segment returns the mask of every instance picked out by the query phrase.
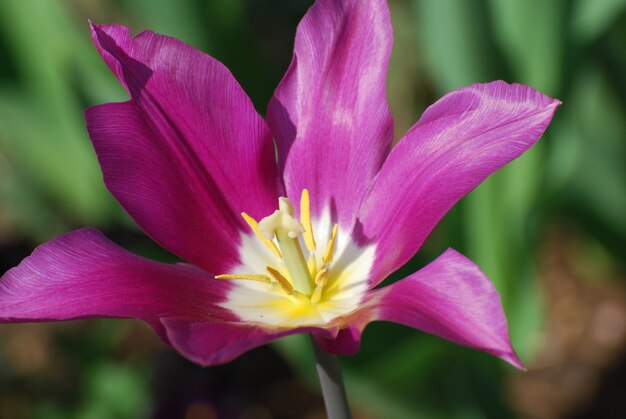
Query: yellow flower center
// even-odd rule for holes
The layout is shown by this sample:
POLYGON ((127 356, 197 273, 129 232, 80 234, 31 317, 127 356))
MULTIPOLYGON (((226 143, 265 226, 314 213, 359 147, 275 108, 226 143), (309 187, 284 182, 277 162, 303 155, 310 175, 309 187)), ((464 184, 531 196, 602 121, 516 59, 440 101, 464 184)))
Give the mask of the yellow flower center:
POLYGON ((323 299, 324 289, 328 282, 334 255, 338 227, 335 223, 320 262, 315 253, 317 248, 310 215, 310 203, 308 190, 304 189, 301 196, 300 219, 296 219, 295 209, 289 198, 279 197, 279 208, 272 214, 258 222, 244 212, 242 216, 260 241, 275 255, 280 259, 280 266, 266 266, 266 273, 257 272, 242 274, 229 274, 217 275, 216 279, 228 279, 258 281, 273 285, 295 304, 315 305, 323 299), (302 241, 306 250, 307 256, 303 250, 302 241))

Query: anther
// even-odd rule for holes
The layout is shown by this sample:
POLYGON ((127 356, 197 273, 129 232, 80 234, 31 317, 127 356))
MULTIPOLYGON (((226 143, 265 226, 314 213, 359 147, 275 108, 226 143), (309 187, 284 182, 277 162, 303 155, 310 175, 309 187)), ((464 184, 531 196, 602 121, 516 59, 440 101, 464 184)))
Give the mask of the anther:
POLYGON ((304 235, 303 236, 306 247, 312 252, 315 251, 316 247, 310 214, 310 202, 309 193, 307 189, 303 189, 301 194, 300 211, 300 220, 305 229, 304 235))
POLYGON ((266 269, 279 286, 289 295, 292 295, 294 291, 292 284, 277 270, 271 267, 267 266, 266 269))
POLYGON ((335 224, 332 231, 331 237, 327 245, 323 258, 323 263, 326 265, 330 264, 333 260, 336 237, 338 229, 338 225, 336 224, 335 224))
POLYGON ((321 287, 325 286, 328 280, 328 277, 329 273, 327 268, 322 268, 317 274, 315 278, 315 283, 316 285, 321 287))

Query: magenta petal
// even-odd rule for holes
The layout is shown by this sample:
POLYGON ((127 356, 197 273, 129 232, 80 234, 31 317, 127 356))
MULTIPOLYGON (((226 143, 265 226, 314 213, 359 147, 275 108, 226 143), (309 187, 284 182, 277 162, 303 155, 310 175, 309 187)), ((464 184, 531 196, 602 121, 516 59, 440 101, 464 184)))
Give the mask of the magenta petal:
POLYGON ((378 175, 359 212, 359 235, 362 241, 377 242, 377 263, 372 274, 374 285, 401 266, 415 254, 433 228, 453 205, 495 171, 521 154, 534 144, 543 133, 560 103, 526 86, 499 81, 486 84, 476 84, 450 93, 428 108, 421 118, 392 151, 378 175))
POLYGON ((392 45, 392 31, 386 0, 317 0, 298 26, 293 61, 269 105, 268 120, 277 143, 279 159, 288 195, 297 198, 303 188, 308 188, 311 195, 311 210, 314 217, 326 207, 331 208, 336 219, 343 224, 348 224, 353 220, 368 184, 378 171, 388 153, 392 141, 393 122, 388 109, 385 90, 387 67, 392 45))
POLYGON ((201 322, 191 323, 185 320, 172 318, 162 319, 167 332, 170 343, 189 360, 204 366, 216 365, 226 363, 236 358, 247 351, 282 337, 298 333, 306 333, 316 331, 325 334, 329 333, 320 328, 304 327, 289 329, 267 328, 257 324, 233 322, 201 322))
POLYGON ((102 168, 106 185, 119 202, 148 235, 163 246, 179 256, 214 273, 223 273, 238 262, 237 248, 240 228, 248 229, 240 215, 243 210, 258 219, 276 210, 276 201, 281 192, 274 155, 273 142, 268 128, 230 72, 218 61, 174 39, 145 31, 132 39, 127 28, 116 25, 92 25, 92 31, 95 44, 106 63, 131 94, 130 102, 109 104, 93 107, 86 112, 87 126, 102 168))
MULTIPOLYGON (((327 352, 339 355, 353 355, 357 354, 360 348, 361 341, 361 337, 363 330, 367 324, 367 322, 362 323, 355 323, 351 324, 345 328, 341 329, 335 337, 317 333, 312 334, 319 346, 327 352)), ((363 308, 359 310, 361 313, 372 311, 368 308, 363 308)), ((351 315, 346 318, 353 322, 355 322, 351 315)), ((373 318, 369 320, 377 320, 373 318)))
POLYGON ((65 320, 92 317, 129 317, 141 319, 150 324, 160 336, 165 337, 159 318, 173 316, 192 319, 232 319, 233 315, 216 305, 225 299, 229 284, 214 280, 206 273, 197 268, 182 264, 172 265, 154 262, 134 255, 117 246, 95 229, 87 228, 66 234, 39 247, 16 267, 5 273, 0 281, 0 322, 23 322, 65 320))
POLYGON ((368 293, 363 300, 357 310, 337 320, 336 323, 340 328, 337 332, 332 334, 319 333, 312 333, 320 347, 328 352, 340 355, 354 355, 359 352, 361 341, 361 336, 364 329, 370 322, 378 320, 378 310, 377 306, 381 291, 376 290, 368 293))
POLYGON ((343 355, 351 355, 358 352, 362 333, 369 322, 381 320, 395 322, 430 333, 459 344, 468 346, 494 355, 519 368, 524 368, 511 346, 506 319, 501 305, 499 296, 493 285, 476 265, 456 251, 449 249, 437 259, 419 271, 402 280, 381 289, 371 291, 359 309, 353 313, 342 318, 340 323, 345 325, 338 333, 333 335, 314 333, 317 342, 325 351, 343 355))
POLYGON ((419 271, 396 283, 390 285, 376 292, 380 295, 370 301, 376 305, 377 319, 400 323, 497 356, 519 368, 523 368, 510 343, 507 324, 498 293, 493 285, 476 265, 464 256, 453 250, 449 249, 437 259, 419 271))

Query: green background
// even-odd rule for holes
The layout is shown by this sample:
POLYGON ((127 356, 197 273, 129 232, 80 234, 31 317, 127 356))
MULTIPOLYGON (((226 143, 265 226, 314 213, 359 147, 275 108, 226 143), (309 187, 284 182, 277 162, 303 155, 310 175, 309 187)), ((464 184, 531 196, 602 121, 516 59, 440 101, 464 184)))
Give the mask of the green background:
MULTIPOLYGON (((438 97, 463 85, 500 79, 527 84, 564 102, 539 145, 492 177, 460 202, 438 227, 415 259, 391 279, 398 279, 429 262, 450 246, 472 258, 489 276, 501 294, 514 346, 530 371, 521 374, 502 361, 396 325, 374 324, 367 329, 360 354, 341 360, 356 418, 626 417, 619 394, 625 390, 626 302, 624 287, 626 233, 626 0, 390 0, 395 42, 388 80, 388 96, 399 138, 438 97)), ((83 109, 96 104, 127 99, 124 93, 91 45, 87 21, 124 23, 135 32, 146 29, 177 37, 225 62, 262 113, 291 58, 295 26, 312 1, 280 0, 177 1, 169 0, 1 0, 0 11, 0 273, 18 263, 36 245, 77 227, 92 225, 129 250, 157 259, 174 260, 144 237, 104 189, 98 164, 84 128, 83 109)), ((0 326, 0 418, 102 418, 323 417, 306 336, 289 338, 252 352, 226 366, 202 369, 183 360, 141 325, 132 321, 93 320, 60 324, 0 326)))

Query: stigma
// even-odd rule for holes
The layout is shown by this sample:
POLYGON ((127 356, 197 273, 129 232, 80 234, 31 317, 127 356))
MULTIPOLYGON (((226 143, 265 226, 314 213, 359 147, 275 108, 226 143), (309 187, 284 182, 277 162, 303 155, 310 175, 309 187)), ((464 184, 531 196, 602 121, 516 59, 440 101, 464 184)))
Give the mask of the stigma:
POLYGON ((338 228, 336 223, 322 252, 315 252, 318 250, 310 214, 310 201, 308 189, 303 189, 301 196, 299 217, 297 217, 294 205, 287 197, 281 197, 278 201, 278 209, 258 222, 246 213, 241 214, 245 221, 261 243, 277 257, 279 261, 278 266, 266 266, 265 272, 253 272, 242 274, 231 274, 217 275, 216 279, 231 279, 236 280, 259 281, 271 285, 277 292, 282 294, 297 304, 315 305, 324 299, 324 289, 327 285, 334 257, 338 228))
POLYGON ((279 200, 279 209, 269 216, 263 218, 259 224, 260 233, 268 240, 272 240, 274 236, 278 237, 278 234, 287 235, 290 239, 295 239, 302 234, 305 230, 301 222, 295 219, 295 208, 289 199, 282 196, 279 200))

